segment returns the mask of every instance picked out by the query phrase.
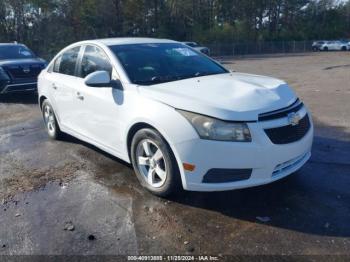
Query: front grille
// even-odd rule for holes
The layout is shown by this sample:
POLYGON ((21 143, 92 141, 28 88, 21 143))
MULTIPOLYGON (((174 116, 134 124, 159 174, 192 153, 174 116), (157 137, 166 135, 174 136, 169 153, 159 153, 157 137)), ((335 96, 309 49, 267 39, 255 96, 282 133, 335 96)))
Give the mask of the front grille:
POLYGON ((35 83, 27 83, 29 84, 17 85, 9 85, 3 90, 1 91, 6 93, 9 92, 25 91, 27 90, 35 90, 37 88, 37 84, 35 83))
POLYGON ((303 106, 303 104, 298 98, 293 104, 287 107, 280 109, 276 110, 261 114, 259 114, 258 120, 261 121, 265 121, 282 118, 287 117, 290 113, 299 111, 303 106))
POLYGON ((9 66, 5 68, 7 72, 8 72, 12 79, 21 79, 36 78, 40 73, 42 69, 41 65, 30 65, 28 66, 9 66))
POLYGON ((305 117, 301 119, 298 125, 292 126, 294 125, 289 125, 281 127, 268 129, 265 129, 265 132, 270 139, 274 144, 286 144, 290 143, 295 142, 303 138, 309 130, 310 128, 310 121, 308 115, 305 115, 305 117))

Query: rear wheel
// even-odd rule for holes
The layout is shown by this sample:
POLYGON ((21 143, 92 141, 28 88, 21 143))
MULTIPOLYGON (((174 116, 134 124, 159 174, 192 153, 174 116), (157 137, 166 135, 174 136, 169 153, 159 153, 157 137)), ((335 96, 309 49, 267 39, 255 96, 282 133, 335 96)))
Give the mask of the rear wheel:
POLYGON ((174 193, 179 190, 181 186, 180 177, 178 166, 174 156, 169 146, 162 136, 154 129, 147 128, 138 131, 133 138, 131 146, 131 157, 133 166, 136 174, 141 184, 151 192, 156 195, 164 197, 174 193))
POLYGON ((329 50, 328 47, 324 47, 323 49, 324 51, 328 51, 329 50))
POLYGON ((347 50, 346 46, 344 46, 340 49, 343 51, 347 51, 347 50))
POLYGON ((52 107, 48 100, 45 100, 42 105, 42 112, 45 125, 48 134, 51 139, 59 139, 62 135, 62 133, 60 129, 55 115, 52 107))

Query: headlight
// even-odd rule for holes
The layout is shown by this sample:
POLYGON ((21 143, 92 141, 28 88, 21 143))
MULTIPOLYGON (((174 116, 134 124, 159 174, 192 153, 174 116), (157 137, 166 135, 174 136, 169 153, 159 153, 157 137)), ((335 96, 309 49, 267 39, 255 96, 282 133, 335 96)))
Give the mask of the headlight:
POLYGON ((180 113, 190 122, 197 132, 200 138, 210 140, 228 141, 241 142, 251 142, 251 135, 248 127, 246 123, 242 123, 228 122, 202 115, 181 110, 176 110, 180 113))
POLYGON ((0 65, 0 79, 5 80, 9 80, 9 76, 8 75, 2 67, 0 65))

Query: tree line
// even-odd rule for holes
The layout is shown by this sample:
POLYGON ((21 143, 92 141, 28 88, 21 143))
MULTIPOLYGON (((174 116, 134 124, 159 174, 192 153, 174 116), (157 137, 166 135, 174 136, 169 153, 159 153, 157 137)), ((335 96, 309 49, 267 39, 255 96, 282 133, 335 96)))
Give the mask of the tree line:
POLYGON ((196 41, 206 44, 219 42, 228 44, 239 41, 264 41, 330 39, 343 39, 350 38, 350 2, 338 0, 0 0, 0 42, 16 41, 25 43, 39 53, 49 56, 68 44, 80 40, 98 38, 132 36, 139 37, 144 36, 196 41))

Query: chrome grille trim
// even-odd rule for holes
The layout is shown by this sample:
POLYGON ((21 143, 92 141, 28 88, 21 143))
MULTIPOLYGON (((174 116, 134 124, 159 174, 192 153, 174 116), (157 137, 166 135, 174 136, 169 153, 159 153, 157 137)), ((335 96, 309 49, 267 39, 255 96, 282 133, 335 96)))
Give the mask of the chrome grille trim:
POLYGON ((277 119, 287 117, 288 114, 290 113, 299 111, 304 105, 298 98, 293 104, 287 107, 280 109, 272 111, 265 113, 259 114, 258 119, 260 121, 265 121, 277 119))

